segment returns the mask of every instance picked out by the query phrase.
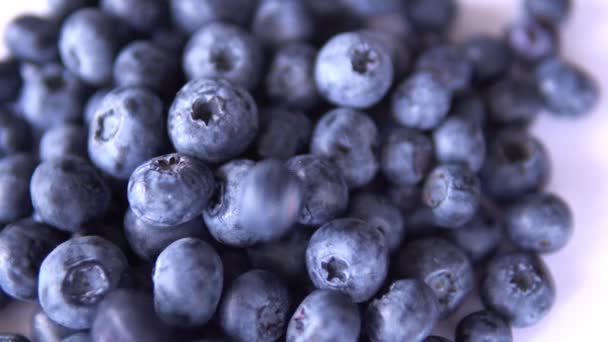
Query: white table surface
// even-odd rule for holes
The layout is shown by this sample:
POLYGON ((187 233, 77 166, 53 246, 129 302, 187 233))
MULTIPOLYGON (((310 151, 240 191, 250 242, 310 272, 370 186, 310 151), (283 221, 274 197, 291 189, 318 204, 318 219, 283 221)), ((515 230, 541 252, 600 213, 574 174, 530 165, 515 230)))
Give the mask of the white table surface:
MULTIPOLYGON (((557 302, 550 314, 538 324, 530 328, 514 330, 515 341, 553 342, 592 341, 604 341, 606 328, 605 315, 608 304, 608 98, 603 96, 601 102, 590 116, 579 121, 561 120, 549 117, 540 118, 533 131, 543 140, 550 151, 554 167, 550 189, 565 198, 570 204, 575 214, 576 231, 569 245, 559 253, 544 257, 556 280, 558 292, 557 302)), ((574 0, 576 4, 573 16, 564 28, 562 36, 563 50, 568 59, 584 66, 595 75, 605 93, 608 92, 608 0, 574 0)), ((501 33, 505 23, 518 16, 520 0, 461 0, 461 13, 456 36, 461 37, 477 32, 501 33)), ((29 322, 34 306, 15 303, 0 312, 0 331, 29 334, 29 322)), ((44 13, 46 0, 19 0, 0 2, 0 31, 4 31, 5 23, 19 13, 44 13)), ((456 321, 457 317, 453 321, 440 324, 439 331, 451 338, 451 331, 456 321)), ((478 303, 471 303, 461 314, 478 303)))

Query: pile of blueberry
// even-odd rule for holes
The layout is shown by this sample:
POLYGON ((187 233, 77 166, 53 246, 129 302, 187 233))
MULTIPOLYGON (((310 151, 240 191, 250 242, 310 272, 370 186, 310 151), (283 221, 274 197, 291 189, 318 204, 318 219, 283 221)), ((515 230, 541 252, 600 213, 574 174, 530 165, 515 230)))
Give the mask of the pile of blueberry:
MULTIPOLYGON (((155 342, 172 341, 408 342, 449 340, 431 335, 438 321, 448 318, 478 289, 485 309, 466 316, 456 327, 455 342, 512 342, 511 327, 531 326, 547 315, 555 300, 557 290, 540 255, 557 251, 567 243, 573 231, 572 214, 563 199, 544 190, 551 171, 547 150, 528 130, 539 114, 576 118, 590 111, 600 95, 596 84, 583 70, 560 57, 558 29, 572 11, 570 0, 525 0, 521 19, 507 28, 502 38, 480 34, 456 44, 448 40, 457 11, 455 0, 49 0, 49 17, 23 15, 10 22, 3 37, 11 56, 0 63, 0 303, 12 299, 40 303, 32 322, 33 341, 155 342)), ((29 341, 21 335, 4 334, 1 341, 29 341)))

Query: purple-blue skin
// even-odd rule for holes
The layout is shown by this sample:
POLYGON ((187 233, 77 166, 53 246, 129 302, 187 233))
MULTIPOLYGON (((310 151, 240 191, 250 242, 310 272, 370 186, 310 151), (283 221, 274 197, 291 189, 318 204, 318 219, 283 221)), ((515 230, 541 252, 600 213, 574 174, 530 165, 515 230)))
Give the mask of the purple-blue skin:
POLYGON ((184 49, 189 39, 189 35, 181 31, 174 27, 161 27, 156 29, 152 34, 149 40, 157 46, 166 50, 173 53, 178 56, 181 56, 184 49))
POLYGON ((394 69, 394 78, 401 77, 405 75, 410 66, 411 58, 409 48, 407 44, 403 44, 404 35, 391 32, 388 30, 369 28, 361 31, 365 34, 371 35, 387 47, 390 54, 394 69))
POLYGON ((408 16, 408 18, 414 27, 420 30, 427 31, 444 31, 448 30, 455 19, 458 10, 456 1, 452 0, 413 0, 407 2, 407 6, 405 12, 408 16))
POLYGON ((433 145, 429 137, 418 131, 413 129, 403 128, 394 128, 390 132, 383 144, 380 155, 381 170, 386 180, 392 184, 401 185, 414 185, 421 182, 424 178, 432 164, 433 160, 433 145))
POLYGON ((503 318, 493 311, 483 310, 469 314, 460 321, 456 329, 456 342, 512 342, 513 340, 510 326, 503 318))
POLYGON ((412 241, 406 245, 396 260, 398 275, 410 278, 415 278, 425 282, 435 294, 439 303, 440 318, 444 318, 456 310, 472 291, 474 287, 475 280, 473 268, 467 256, 460 248, 448 241, 440 238, 432 237, 412 241))
POLYGON ((81 8, 88 7, 92 7, 97 5, 97 0, 49 0, 47 1, 51 15, 52 15, 60 19, 64 18, 73 12, 81 8))
POLYGON ((387 195, 391 202, 403 212, 409 212, 420 204, 421 195, 420 194, 421 188, 417 185, 401 185, 387 184, 385 191, 387 195))
POLYGON ((462 49, 467 57, 473 64, 474 79, 478 82, 486 82, 494 79, 502 75, 508 68, 512 62, 509 47, 501 40, 488 35, 475 35, 467 40, 463 45, 462 49))
POLYGON ((470 170, 467 166, 460 164, 447 164, 436 167, 427 177, 422 191, 423 203, 432 210, 437 225, 446 228, 459 228, 469 221, 474 216, 478 209, 480 201, 481 186, 480 181, 476 174, 470 170))
POLYGON ((306 263, 309 276, 316 287, 320 289, 336 290, 350 297, 352 301, 359 303, 369 300, 378 290, 387 276, 389 260, 388 259, 389 251, 384 237, 380 230, 359 219, 346 218, 331 221, 324 225, 315 232, 310 241, 306 253, 306 263))
POLYGON ((335 341, 354 342, 358 341, 361 328, 361 319, 357 305, 352 302, 348 297, 336 291, 326 290, 315 290, 306 297, 297 308, 290 321, 287 329, 286 342, 305 342, 313 340, 317 342, 331 342, 335 341))
POLYGON ((128 289, 118 289, 109 294, 99 305, 90 333, 91 335, 91 341, 106 341, 113 340, 119 336, 120 342, 137 342, 141 341, 154 342, 164 342, 170 340, 170 332, 166 325, 155 315, 152 298, 148 294, 128 289))
POLYGON ((205 78, 191 81, 184 86, 178 93, 169 111, 168 126, 169 134, 175 148, 179 152, 191 155, 206 161, 216 163, 229 160, 241 154, 254 140, 258 131, 259 122, 256 104, 250 94, 243 88, 233 85, 226 80, 205 78))
POLYGON ((538 20, 545 23, 556 24, 561 24, 566 21, 570 15, 572 10, 573 4, 573 0, 524 0, 524 7, 526 14, 537 19, 538 20))
POLYGON ((43 310, 39 309, 32 315, 31 328, 31 333, 30 335, 34 341, 46 342, 61 341, 65 338, 76 333, 76 331, 62 326, 50 319, 43 310))
POLYGON ((320 96, 316 88, 314 77, 314 69, 317 52, 315 46, 297 42, 291 42, 278 47, 268 69, 266 79, 266 91, 268 95, 275 103, 279 103, 293 108, 302 109, 309 109, 315 107, 320 101, 320 96))
POLYGON ((372 35, 359 32, 345 32, 337 35, 330 39, 321 49, 317 57, 315 69, 315 81, 320 94, 334 105, 361 109, 370 107, 379 102, 388 91, 393 81, 393 66, 389 48, 372 35))
POLYGON ((10 155, 21 152, 26 152, 30 150, 32 143, 31 131, 29 125, 23 120, 14 115, 11 110, 5 107, 0 107, 0 159, 10 155))
POLYGON ((285 160, 292 157, 301 152, 308 147, 312 130, 312 120, 302 113, 298 111, 292 110, 282 107, 272 107, 260 110, 260 131, 256 140, 256 150, 258 155, 264 158, 271 158, 285 160))
POLYGON ((222 329, 234 342, 262 341, 277 341, 284 333, 290 310, 290 295, 284 284, 273 274, 267 271, 254 269, 238 277, 227 290, 223 297, 219 312, 219 322, 222 329))
POLYGON ((172 326, 181 327, 191 327, 202 326, 210 320, 216 311, 221 297, 223 284, 223 267, 221 259, 215 250, 207 243, 201 240, 192 238, 184 238, 170 244, 158 257, 156 261, 153 276, 154 290, 154 304, 156 312, 163 321, 172 326))
POLYGON ((566 245, 572 236, 574 222, 572 212, 566 203, 559 197, 555 195, 547 193, 534 193, 517 200, 508 209, 505 214, 505 225, 506 231, 511 241, 518 247, 523 250, 540 253, 550 253, 558 251, 566 245))
POLYGON ((433 292, 424 282, 414 279, 404 279, 393 282, 388 291, 368 304, 366 316, 367 334, 371 342, 421 341, 430 334, 439 318, 439 304, 433 292))
POLYGON ((140 219, 155 225, 169 227, 179 225, 192 220, 205 210, 213 193, 215 185, 213 175, 205 163, 195 158, 186 155, 175 153, 154 158, 139 166, 131 175, 128 186, 128 198, 131 209, 140 219))
POLYGON ((547 182, 551 172, 551 167, 548 153, 541 141, 524 131, 513 129, 509 129, 497 133, 490 144, 485 164, 481 172, 481 177, 485 191, 489 195, 502 200, 514 199, 525 194, 537 191, 543 188, 547 182))
POLYGON ((264 45, 271 46, 278 46, 285 43, 295 41, 310 41, 314 36, 316 25, 315 18, 308 8, 306 0, 292 0, 288 1, 278 0, 260 0, 252 20, 251 29, 253 33, 264 45))
POLYGON ((192 36, 185 49, 183 57, 183 65, 186 76, 191 80, 203 78, 223 78, 246 89, 254 89, 261 77, 263 66, 263 51, 259 43, 250 33, 235 25, 216 21, 203 27, 192 36))
POLYGON ((486 100, 489 112, 489 118, 493 121, 500 124, 526 124, 534 121, 545 107, 544 101, 535 84, 529 80, 511 77, 507 77, 497 81, 488 88, 486 96, 486 100))
POLYGON ((22 85, 22 81, 19 69, 20 66, 18 62, 12 59, 2 59, 0 62, 0 101, 5 102, 11 102, 18 96, 20 89, 22 85))
POLYGON ((49 226, 37 223, 30 219, 25 219, 6 226, 0 233, 0 286, 5 293, 14 298, 24 301, 35 301, 37 297, 39 267, 43 260, 52 250, 66 239, 67 235, 49 226))
POLYGON ((60 158, 65 155, 73 155, 82 158, 88 158, 87 145, 87 129, 80 125, 72 124, 66 124, 54 127, 46 131, 40 140, 39 151, 39 156, 42 161, 58 158, 60 158))
POLYGON ((553 114, 560 117, 579 117, 590 112, 599 101, 600 91, 596 82, 590 75, 576 65, 555 58, 545 60, 539 64, 535 71, 536 82, 541 94, 546 102, 547 109, 553 114))
POLYGON ((100 8, 106 12, 120 19, 133 28, 142 32, 151 32, 156 29, 165 25, 167 21, 169 7, 166 0, 101 0, 100 4, 100 8))
POLYGON ((288 160, 286 165, 291 171, 301 179, 304 185, 304 202, 298 219, 298 223, 309 226, 320 226, 331 220, 336 218, 343 214, 347 208, 349 199, 349 194, 347 185, 339 169, 330 162, 317 156, 311 155, 299 155, 288 160))
POLYGON ((105 182, 93 167, 82 159, 72 156, 64 156, 64 157, 43 162, 37 167, 32 177, 30 187, 32 202, 35 211, 42 221, 59 229, 74 232, 80 229, 83 223, 96 218, 103 217, 110 205, 110 192, 105 182))
POLYGON ((352 189, 362 187, 371 181, 375 176, 379 168, 379 163, 376 156, 376 149, 379 143, 378 130, 374 122, 364 113, 349 108, 339 108, 327 112, 318 122, 313 132, 310 144, 311 153, 329 160, 334 163, 343 174, 347 184, 352 189))
POLYGON ((126 258, 118 247, 104 239, 94 236, 73 238, 63 243, 53 250, 44 260, 41 265, 39 274, 38 297, 42 308, 52 320, 68 328, 81 330, 91 328, 98 305, 107 294, 121 285, 124 280, 129 268, 126 258))
POLYGON ((95 86, 102 86, 108 84, 112 81, 112 73, 114 60, 123 44, 130 36, 124 24, 120 22, 114 17, 94 8, 83 8, 70 15, 65 21, 61 30, 59 41, 59 49, 62 60, 66 68, 86 82, 95 86))
POLYGON ((166 136, 166 120, 162 101, 152 92, 144 88, 125 87, 115 89, 106 95, 97 109, 89 128, 88 143, 89 156, 94 165, 105 173, 113 177, 124 180, 128 179, 136 168, 148 160, 159 155, 168 144, 168 140, 166 136))
POLYGON ((534 325, 544 317, 550 310, 555 302, 556 292, 552 277, 543 261, 535 254, 520 252, 515 252, 496 257, 487 265, 482 278, 480 291, 483 303, 488 308, 496 312, 505 318, 515 327, 519 328, 534 325))
POLYGON ((450 91, 459 92, 466 90, 471 82, 473 74, 473 63, 469 60, 464 52, 458 48, 446 45, 439 45, 428 50, 419 57, 416 66, 416 70, 421 71, 425 70, 434 73, 441 83, 443 83, 450 91))
POLYGON ((32 175, 38 163, 36 159, 33 155, 22 153, 7 156, 0 159, 0 223, 9 223, 26 216, 32 212, 32 208, 30 192, 30 183, 32 175))
POLYGON ((448 118, 436 128, 432 135, 435 149, 435 156, 438 162, 446 164, 449 163, 461 163, 467 165, 469 169, 477 173, 483 165, 486 153, 486 142, 483 128, 479 121, 463 115, 455 115, 448 118))
POLYGON ((271 159, 258 162, 248 173, 242 181, 239 218, 243 229, 242 233, 248 235, 248 240, 255 243, 272 241, 278 239, 288 233, 298 218, 304 198, 304 187, 302 181, 295 175, 280 161, 271 159))
POLYGON ((185 223, 171 227, 159 227, 149 223, 139 218, 129 209, 126 213, 124 219, 124 233, 131 249, 137 256, 146 261, 153 261, 170 244, 180 239, 188 237, 206 240, 210 236, 202 221, 198 217, 185 223))
POLYGON ((48 63, 57 60, 58 54, 57 42, 59 31, 59 22, 52 19, 29 15, 23 15, 15 18, 7 23, 4 33, 4 42, 7 49, 13 57, 24 62, 41 63, 48 63))
POLYGON ((83 121, 88 128, 91 122, 92 122, 98 107, 103 102, 103 98, 113 89, 107 88, 101 88, 91 95, 88 99, 85 105, 84 110, 84 114, 83 121))
POLYGON ((24 82, 18 102, 19 108, 22 112, 24 117, 33 127, 43 130, 69 122, 78 121, 81 117, 86 98, 86 87, 76 76, 58 64, 35 65, 31 64, 26 64, 22 66, 21 72, 24 82))
POLYGON ((380 230, 385 238, 390 253, 395 252, 399 247, 404 239, 406 233, 404 225, 404 218, 399 208, 392 204, 389 199, 382 195, 369 192, 360 192, 351 198, 350 204, 350 208, 348 212, 347 217, 357 218, 365 221, 370 225, 380 230))
POLYGON ((551 26, 543 24, 531 18, 525 18, 513 23, 507 30, 505 39, 511 50, 514 55, 525 63, 537 63, 548 57, 554 56, 558 53, 559 47, 559 40, 558 33, 551 26))
POLYGON ((392 95, 391 102, 391 111, 395 120, 401 125, 422 130, 428 130, 437 127, 447 115, 449 111, 452 99, 452 91, 438 78, 434 72, 428 71, 416 71, 398 85, 392 95))
POLYGON ((240 25, 246 25, 250 19, 257 2, 253 0, 169 0, 170 4, 173 21, 177 27, 188 33, 193 33, 205 25, 213 22, 222 21, 240 25))

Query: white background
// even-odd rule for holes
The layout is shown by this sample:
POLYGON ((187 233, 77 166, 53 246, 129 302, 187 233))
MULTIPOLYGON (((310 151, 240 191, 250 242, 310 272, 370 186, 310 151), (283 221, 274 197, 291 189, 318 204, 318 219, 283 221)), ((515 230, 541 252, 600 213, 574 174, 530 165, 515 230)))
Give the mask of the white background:
MULTIPOLYGON (((515 341, 555 342, 566 341, 605 341, 606 313, 608 309, 608 99, 604 95, 601 102, 590 116, 579 121, 560 120, 544 116, 534 128, 535 133, 544 141, 550 151, 554 167, 550 189, 564 197, 571 205, 575 214, 576 224, 575 234, 570 244, 560 252, 545 258, 553 273, 558 289, 558 300, 552 311, 544 320, 534 327, 514 330, 515 341)), ((582 65, 594 74, 605 93, 608 92, 608 0, 574 0, 576 6, 572 17, 562 31, 563 51, 567 59, 582 65)), ((505 24, 519 14, 520 0, 461 0, 461 14, 459 18, 457 37, 477 32, 501 33, 505 24)), ((28 326, 33 306, 13 304, 0 312, 0 331, 28 333, 28 326)), ((2 1, 0 5, 0 31, 3 32, 5 23, 19 13, 44 13, 45 0, 2 1)), ((442 324, 446 329, 451 323, 442 324)))

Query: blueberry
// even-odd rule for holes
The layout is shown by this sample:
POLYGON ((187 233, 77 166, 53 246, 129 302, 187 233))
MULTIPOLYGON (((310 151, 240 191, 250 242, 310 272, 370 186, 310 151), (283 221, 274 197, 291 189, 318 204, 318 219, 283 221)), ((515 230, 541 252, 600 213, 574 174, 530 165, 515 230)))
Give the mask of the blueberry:
POLYGON ((115 83, 119 86, 144 87, 151 89, 161 95, 169 96, 173 97, 177 91, 181 82, 180 71, 180 62, 178 57, 171 52, 159 47, 152 42, 146 41, 134 41, 122 49, 116 59, 113 70, 115 83))
POLYGON ((389 90, 393 80, 393 67, 389 49, 372 35, 359 32, 349 32, 339 34, 330 39, 321 49, 317 57, 315 69, 315 82, 320 93, 330 102, 339 106, 358 108, 367 108, 379 102, 389 90))
POLYGON ((59 30, 59 25, 55 20, 31 15, 23 15, 15 18, 7 24, 4 36, 5 43, 7 48, 14 57, 20 60, 29 62, 40 63, 52 62, 57 59, 58 55, 57 42, 59 30))
POLYGON ((101 88, 91 95, 88 99, 85 105, 84 110, 84 121, 87 127, 89 127, 91 122, 92 122, 96 112, 99 107, 103 101, 103 98, 113 89, 107 88, 101 88))
POLYGON ((445 164, 437 167, 429 174, 425 182, 422 195, 424 204, 432 210, 436 223, 445 228, 456 228, 460 227, 470 220, 478 210, 480 199, 480 182, 477 176, 466 166, 459 164, 445 164))
POLYGON ((468 87, 471 81, 473 73, 473 63, 469 60, 464 52, 457 48, 445 45, 441 45, 430 49, 420 56, 416 64, 416 69, 420 71, 424 70, 434 73, 440 82, 451 91, 463 91, 468 87))
POLYGON ((54 228, 37 223, 30 219, 25 219, 9 225, 0 232, 0 285, 5 293, 12 297, 20 300, 31 301, 37 299, 38 275, 39 267, 45 257, 58 245, 65 240, 65 236, 54 228))
POLYGON ((486 142, 483 129, 479 122, 472 118, 461 115, 454 115, 446 120, 437 127, 433 133, 433 139, 435 150, 435 157, 441 163, 461 163, 467 165, 469 169, 477 173, 481 168, 485 159, 486 151, 486 142))
POLYGON ((85 8, 72 13, 64 23, 59 37, 59 51, 64 64, 72 72, 88 83, 96 86, 100 86, 110 83, 112 79, 112 71, 114 60, 128 35, 125 31, 125 26, 113 17, 98 9, 90 8, 85 8))
POLYGON ((79 229, 82 224, 92 219, 100 217, 105 214, 110 204, 110 193, 106 184, 93 167, 82 159, 72 156, 64 156, 64 157, 43 162, 36 169, 32 177, 30 188, 33 207, 37 213, 44 222, 60 229, 73 232, 79 229))
POLYGON ((395 90, 392 95, 391 106, 391 111, 395 120, 403 126, 425 130, 432 129, 439 125, 449 111, 452 99, 452 91, 439 79, 435 73, 428 71, 417 71, 404 80, 395 90))
POLYGON ((439 305, 434 293, 424 282, 414 279, 403 279, 393 282, 388 291, 380 297, 370 302, 367 309, 366 321, 367 327, 367 333, 371 342, 384 341, 388 342, 409 341, 421 341, 430 334, 439 317, 439 305))
POLYGON ((30 129, 26 122, 16 116, 7 108, 0 107, 0 158, 20 152, 25 152, 29 150, 31 146, 31 134, 30 129))
POLYGON ((242 25, 248 22, 257 2, 250 0, 170 0, 171 11, 174 24, 186 32, 193 33, 210 22, 225 21, 242 25))
POLYGON ((180 56, 181 56, 184 49, 189 39, 189 35, 173 27, 160 27, 155 30, 150 38, 151 42, 157 46, 180 56))
POLYGON ((195 156, 204 160, 212 162, 219 162, 230 159, 242 153, 255 138, 258 130, 258 120, 257 107, 252 97, 247 91, 224 80, 218 79, 198 79, 187 83, 178 93, 169 111, 168 128, 170 137, 177 151, 195 156))
POLYGON ((167 1, 163 0, 101 0, 100 7, 108 13, 122 20, 135 29, 145 32, 149 32, 157 28, 166 24, 166 19, 169 8, 167 1))
POLYGON ((431 237, 413 241, 407 244, 399 255, 397 261, 397 265, 399 274, 406 277, 415 278, 425 282, 433 291, 438 299, 440 311, 440 317, 445 317, 457 309, 473 290, 475 280, 472 266, 467 256, 459 247, 444 239, 431 237))
POLYGON ((15 60, 11 59, 2 59, 0 62, 0 101, 5 102, 14 100, 18 96, 22 83, 22 79, 19 70, 19 64, 15 60))
POLYGON ((290 107, 296 108, 307 109, 313 108, 320 101, 320 97, 317 91, 314 78, 314 68, 317 51, 315 47, 302 43, 292 42, 278 47, 270 65, 266 78, 266 89, 269 96, 274 102, 281 103, 290 107))
POLYGON ((133 213, 143 220, 151 224, 159 226, 176 226, 190 221, 202 213, 207 206, 214 189, 213 175, 207 166, 199 160, 182 154, 171 154, 151 159, 137 168, 130 177, 128 188, 128 199, 133 213))
POLYGON ((209 77, 220 77, 248 89, 253 89, 260 79, 263 60, 263 52, 257 40, 247 32, 236 25, 218 22, 204 26, 194 34, 186 46, 183 57, 183 67, 188 78, 192 80, 209 77))
POLYGON ((149 223, 139 218, 129 209, 124 218, 124 228, 126 237, 133 252, 142 259, 148 261, 152 261, 170 244, 180 239, 188 237, 203 239, 207 238, 208 234, 205 226, 200 218, 196 218, 183 224, 171 227, 160 227, 149 223))
POLYGON ((409 49, 407 45, 403 43, 404 35, 394 34, 396 33, 378 29, 367 29, 360 32, 370 35, 387 47, 393 63, 395 78, 405 75, 409 68, 411 59, 409 49))
POLYGON ((405 236, 404 219, 399 209, 391 203, 389 199, 382 195, 368 192, 360 192, 351 199, 349 212, 347 216, 360 219, 365 221, 370 225, 380 230, 385 237, 389 252, 395 252, 401 244, 405 236))
POLYGON ((447 30, 451 25, 456 17, 457 5, 454 0, 411 0, 407 2, 406 13, 413 26, 421 30, 442 31, 447 30))
POLYGON ((302 207, 304 187, 299 177, 294 174, 281 162, 277 160, 264 160, 255 165, 245 177, 241 189, 241 206, 239 216, 242 223, 243 233, 249 241, 262 242, 275 240, 285 235, 297 220, 302 207))
POLYGON ((524 0, 524 7, 527 14, 543 22, 557 24, 564 22, 570 15, 573 5, 571 0, 524 0))
POLYGON ((548 154, 544 146, 538 139, 523 131, 510 129, 498 133, 490 144, 486 162, 481 174, 484 187, 488 194, 499 199, 513 199, 525 194, 542 188, 547 182, 550 175, 550 162, 548 154))
POLYGON ((483 302, 488 307, 504 317, 515 327, 525 327, 535 324, 545 316, 554 304, 556 293, 552 278, 543 261, 537 255, 526 253, 516 252, 497 257, 488 264, 483 277, 480 290, 483 302))
POLYGON ((170 244, 157 258, 153 275, 154 291, 154 303, 156 311, 161 319, 172 326, 189 327, 200 326, 206 323, 213 317, 221 297, 223 282, 223 266, 220 257, 211 246, 204 241, 192 238, 184 238, 170 244))
POLYGON ((400 185, 413 185, 419 183, 425 176, 433 161, 433 145, 430 139, 425 135, 413 129, 401 128, 394 128, 390 133, 384 142, 382 148, 380 161, 382 173, 390 183, 400 185))
POLYGON ((461 320, 456 329, 456 342, 512 342, 513 340, 509 324, 501 317, 497 314, 491 311, 484 310, 472 313, 461 320))
POLYGON ((117 88, 106 95, 97 109, 94 117, 89 127, 88 146, 89 155, 93 163, 104 172, 119 179, 128 179, 135 169, 147 160, 160 154, 169 143, 165 135, 165 118, 162 101, 154 94, 143 88, 117 88))
POLYGON ((353 342, 358 341, 361 325, 361 320, 358 308, 348 297, 338 292, 329 290, 315 290, 306 297, 298 307, 290 320, 287 331, 286 341, 291 342, 303 342, 313 340, 317 342, 329 342, 336 341, 353 342))
POLYGON ((262 270, 252 270, 238 277, 225 294, 222 301, 219 314, 220 325, 225 333, 236 342, 254 341, 269 342, 278 340, 283 335, 289 313, 290 297, 287 289, 276 276, 269 272, 262 270))
POLYGON ((43 310, 39 309, 34 314, 32 317, 31 326, 31 335, 33 340, 39 342, 53 342, 60 341, 77 332, 73 330, 62 326, 50 319, 43 310))
POLYGON ((430 336, 423 340, 425 341, 422 342, 452 342, 452 341, 446 338, 438 336, 430 336))
POLYGON ((159 319, 154 312, 153 300, 146 294, 132 290, 118 289, 107 295, 101 303, 100 303, 91 328, 92 341, 106 341, 118 338, 123 342, 136 342, 140 341, 161 342, 169 340, 169 333, 168 329, 159 319))
POLYGON ((338 219, 329 222, 317 230, 312 237, 306 252, 306 261, 308 273, 316 288, 336 290, 345 294, 357 303, 369 300, 378 290, 387 276, 388 266, 388 248, 384 237, 380 230, 359 219, 338 219))
POLYGON ((487 92, 486 99, 488 106, 490 119, 495 122, 503 124, 526 124, 533 121, 544 108, 544 103, 542 98, 534 83, 526 80, 507 77, 496 82, 489 87, 487 92))
POLYGON ((61 66, 56 64, 48 64, 43 66, 23 65, 22 74, 24 81, 19 100, 19 106, 26 120, 33 126, 40 129, 47 129, 68 122, 74 122, 81 118, 86 96, 86 90, 77 77, 61 66))
POLYGON ((45 160, 60 158, 65 155, 71 155, 83 158, 88 158, 87 146, 87 132, 85 128, 79 125, 73 124, 64 124, 50 129, 45 132, 40 141, 39 152, 40 159, 44 161, 45 160))
POLYGON ((554 30, 549 26, 543 24, 533 19, 527 18, 513 23, 508 29, 506 35, 506 41, 515 56, 527 63, 536 63, 548 57, 556 55, 559 49, 559 38, 554 30))
POLYGON ((51 14, 57 17, 62 18, 81 8, 95 6, 98 0, 49 0, 47 1, 51 14))
POLYGON ((494 79, 502 75, 507 70, 511 63, 511 59, 509 47, 501 40, 492 37, 487 35, 477 35, 470 38, 464 43, 463 48, 464 52, 468 58, 473 63, 474 75, 475 79, 482 82, 494 79))
POLYGON ((30 342, 30 340, 24 336, 19 334, 7 333, 0 333, 0 341, 5 342, 30 342))
POLYGON ((33 172, 37 165, 36 159, 31 155, 19 153, 8 156, 0 159, 0 223, 6 223, 11 222, 26 216, 31 213, 32 207, 30 193, 30 182, 33 172))
POLYGON ((307 41, 314 37, 315 29, 315 18, 309 10, 305 0, 291 0, 287 1, 279 0, 260 0, 253 16, 251 29, 254 35, 263 43, 270 46, 276 46, 291 41, 307 41))
POLYGON ((518 247, 524 250, 541 253, 555 252, 565 246, 571 237, 573 229, 573 220, 572 213, 566 203, 556 195, 544 193, 535 193, 518 200, 508 209, 505 215, 505 222, 506 230, 512 242, 518 247))
POLYGON ((363 16, 368 16, 384 14, 402 11, 404 6, 403 1, 397 0, 378 0, 374 1, 360 0, 341 0, 340 2, 343 7, 350 12, 356 15, 363 16))
POLYGON ((57 247, 45 258, 41 265, 39 275, 38 295, 41 306, 48 316, 55 322, 72 329, 86 329, 91 327, 97 307, 106 294, 119 286, 124 279, 129 267, 125 257, 118 247, 104 239, 94 236, 72 238, 57 247))
POLYGON ((581 69, 574 65, 557 59, 549 59, 542 62, 537 68, 535 72, 537 85, 545 101, 550 112, 558 116, 571 117, 577 117, 590 112, 599 100, 599 90, 597 85, 593 79, 581 69))
POLYGON ((304 187, 304 202, 298 219, 298 223, 306 225, 319 226, 333 219, 338 217, 347 209, 349 196, 348 189, 345 181, 338 168, 331 163, 319 157, 311 155, 300 155, 292 158, 287 161, 287 167, 302 180, 304 187))
POLYGON ((256 140, 257 152, 259 156, 266 158, 287 159, 293 156, 307 148, 312 131, 312 121, 304 114, 300 112, 281 107, 273 107, 260 110, 260 131, 256 140))
POLYGON ((61 342, 93 342, 91 335, 87 332, 80 332, 69 336, 61 340, 61 342))

